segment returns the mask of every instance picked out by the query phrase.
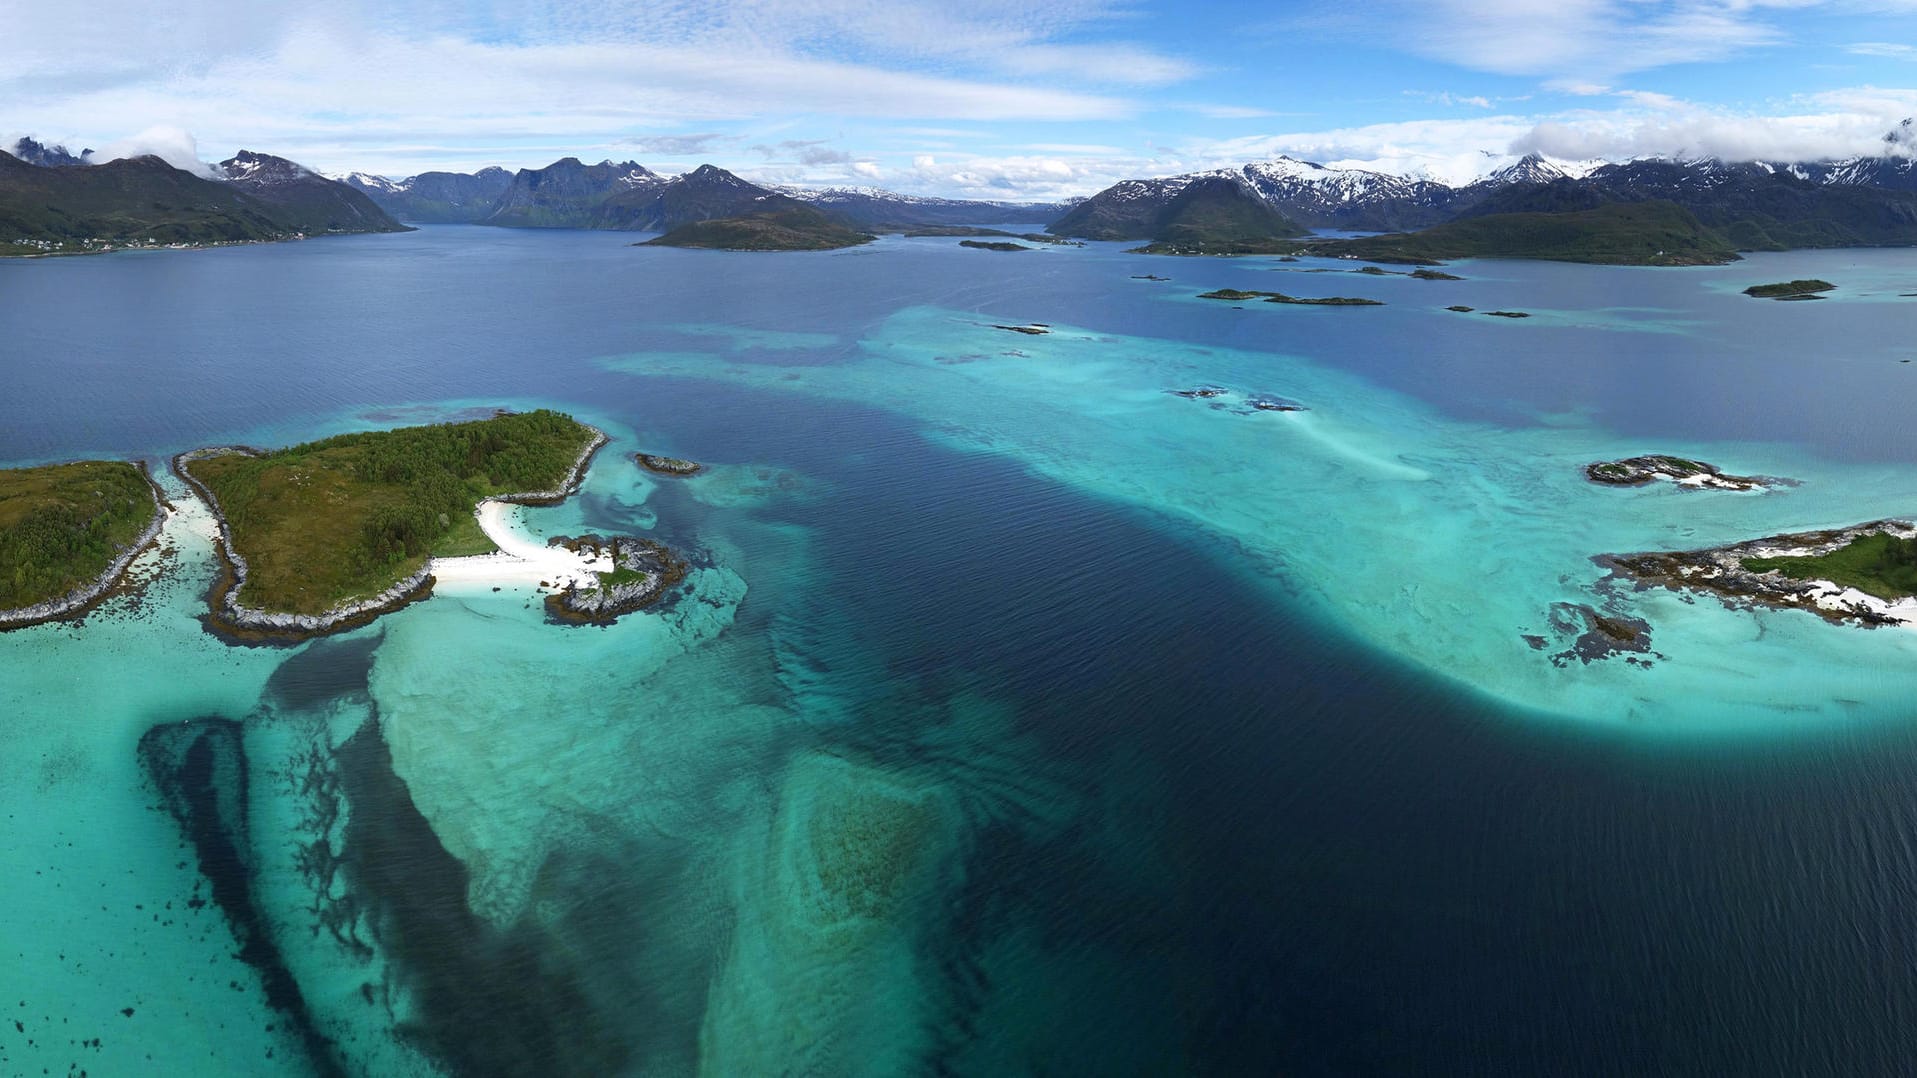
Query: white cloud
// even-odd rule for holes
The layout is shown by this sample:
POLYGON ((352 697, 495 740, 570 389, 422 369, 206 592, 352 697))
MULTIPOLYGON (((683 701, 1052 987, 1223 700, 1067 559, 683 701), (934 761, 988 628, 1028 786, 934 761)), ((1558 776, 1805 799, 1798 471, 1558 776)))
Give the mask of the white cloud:
POLYGON ((1677 64, 1719 61, 1789 40, 1769 14, 1775 9, 1816 5, 1821 0, 1550 0, 1386 0, 1302 21, 1312 28, 1352 39, 1384 40, 1403 51, 1472 70, 1501 75, 1543 77, 1558 87, 1608 83, 1618 76, 1677 64))
MULTIPOLYGON (((1528 133, 1511 144, 1512 153, 1538 152, 1557 157, 1620 160, 1638 156, 1718 157, 1728 160, 1826 160, 1882 152, 1881 138, 1901 116, 1896 99, 1851 100, 1848 104, 1868 107, 1834 107, 1836 100, 1821 101, 1822 108, 1790 114, 1743 113, 1685 102, 1654 94, 1627 94, 1639 107, 1606 112, 1582 111, 1542 120, 1528 133)), ((1911 103, 1907 96, 1900 107, 1907 109, 1911 103)))
POLYGON ((1850 45, 1847 51, 1857 55, 1913 61, 1917 61, 1917 46, 1905 43, 1861 42, 1850 45))
POLYGON ((176 168, 210 177, 221 175, 215 167, 200 158, 197 143, 192 134, 180 128, 162 125, 149 128, 129 137, 115 140, 93 151, 87 158, 89 163, 98 164, 126 158, 150 155, 158 157, 176 168))
POLYGON ((10 62, 0 73, 0 99, 9 102, 10 124, 30 130, 87 132, 92 139, 156 122, 191 130, 215 147, 260 144, 323 168, 410 169, 422 162, 401 159, 397 146, 460 142, 502 145, 533 138, 591 148, 645 137, 645 131, 826 115, 839 119, 963 123, 1096 121, 1134 116, 1140 104, 1100 88, 1165 85, 1196 70, 1183 60, 1134 43, 1066 40, 1113 18, 1106 0, 986 0, 955 6, 923 0, 657 0, 642 7, 617 0, 527 0, 505 7, 432 3, 404 7, 407 20, 359 0, 327 6, 182 0, 158 17, 150 5, 100 0, 100 32, 76 49, 71 13, 47 4, 23 5, 22 18, 4 17, 10 62))

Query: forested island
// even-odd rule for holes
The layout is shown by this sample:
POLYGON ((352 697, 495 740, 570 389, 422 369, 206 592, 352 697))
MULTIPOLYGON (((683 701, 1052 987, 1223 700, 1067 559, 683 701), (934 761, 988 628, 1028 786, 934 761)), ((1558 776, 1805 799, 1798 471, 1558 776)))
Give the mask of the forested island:
POLYGON ((219 549, 227 569, 212 598, 215 626, 234 635, 293 640, 356 625, 431 593, 432 559, 487 554, 498 549, 474 513, 481 503, 554 504, 576 489, 592 456, 606 440, 604 434, 561 413, 543 410, 466 422, 343 435, 271 452, 232 447, 186 453, 175 458, 175 469, 212 507, 220 525, 219 549))
POLYGON ((1198 298, 1236 302, 1256 300, 1278 304, 1324 306, 1366 306, 1383 305, 1381 301, 1359 297, 1295 297, 1281 292, 1223 288, 1200 294, 1198 298))
POLYGON ((688 223, 635 246, 659 246, 744 251, 808 251, 840 249, 872 242, 877 237, 853 228, 822 212, 786 198, 779 206, 760 212, 688 223))
POLYGON ((157 537, 163 518, 164 500, 143 466, 123 461, 86 461, 0 471, 0 629, 15 628, 83 613, 111 591, 134 558, 157 537))
POLYGON ((1817 279, 1796 279, 1791 281, 1751 286, 1743 290, 1744 294, 1756 298, 1766 298, 1783 301, 1821 299, 1821 293, 1833 290, 1836 286, 1829 282, 1817 279))

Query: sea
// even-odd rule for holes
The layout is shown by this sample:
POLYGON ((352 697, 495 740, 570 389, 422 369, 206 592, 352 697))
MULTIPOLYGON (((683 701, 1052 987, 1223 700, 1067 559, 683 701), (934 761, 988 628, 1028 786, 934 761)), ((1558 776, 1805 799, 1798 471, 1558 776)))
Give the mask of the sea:
POLYGON ((743 254, 630 247, 630 234, 436 226, 401 235, 0 263, 0 466, 100 457, 148 461, 176 504, 162 544, 135 565, 140 587, 78 620, 0 634, 0 1075, 1892 1075, 1917 1069, 1917 631, 1844 625, 1619 582, 1596 559, 1917 514, 1917 253, 1888 249, 1755 254, 1726 267, 1653 269, 1467 260, 1451 282, 1359 273, 1346 261, 1150 258, 1113 243, 996 253, 920 237, 829 253, 743 254), (210 523, 165 464, 195 446, 265 445, 534 407, 562 409, 611 435, 574 499, 516 514, 529 535, 646 534, 681 552, 693 569, 668 601, 603 628, 552 624, 527 588, 460 585, 354 631, 292 647, 236 646, 205 629, 210 523), (1584 465, 1656 451, 1779 480, 1757 493, 1597 486, 1584 465), (1577 647, 1586 608, 1648 624, 1646 651, 1595 657, 1577 647), (1214 288, 1373 298, 1382 306, 1320 307, 1200 299, 1214 288), (1813 303, 1749 299, 1746 286, 1816 276, 1839 286, 1813 303), (638 451, 704 463, 692 479, 645 473, 638 451))

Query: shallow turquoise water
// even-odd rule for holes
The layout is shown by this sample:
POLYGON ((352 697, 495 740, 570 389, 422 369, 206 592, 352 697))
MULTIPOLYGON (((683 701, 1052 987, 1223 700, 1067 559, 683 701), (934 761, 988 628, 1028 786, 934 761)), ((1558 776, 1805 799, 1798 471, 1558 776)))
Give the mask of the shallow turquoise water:
POLYGON ((1704 544, 1917 511, 1917 471, 1901 438, 1911 394, 1905 252, 1812 252, 1682 273, 1478 262, 1457 283, 1274 273, 1269 261, 1156 261, 1097 246, 1000 261, 925 240, 792 260, 626 249, 620 237, 449 229, 286 247, 0 265, 0 305, 14 327, 0 453, 10 464, 104 452, 157 460, 194 444, 275 444, 504 406, 565 408, 613 435, 578 498, 518 516, 534 535, 643 530, 690 554, 696 569, 672 603, 601 630, 548 625, 528 591, 454 588, 349 635, 288 650, 226 647, 196 622, 210 568, 206 540, 182 519, 147 591, 72 624, 0 635, 0 762, 10 958, 0 976, 0 1071, 123 1073, 1297 1073, 1615 1070, 1861 1072, 1906 1056, 1916 996, 1909 925, 1917 633, 1836 629, 1812 618, 1600 589, 1594 553, 1704 544), (1528 644, 1557 602, 1612 603, 1653 623, 1654 664, 1554 662, 1528 644), (1658 450, 1801 482, 1763 495, 1592 487, 1583 463, 1658 450), (1218 285, 1379 296, 1382 309, 1237 309, 1192 297, 1218 285), (1794 306, 1745 300, 1743 284, 1801 276, 1839 280, 1837 299, 1794 306), (707 461, 694 480, 650 477, 630 461, 640 448, 707 461), (1518 323, 1442 311, 1451 302, 1535 311, 1518 323), (1252 411, 1249 393, 1296 399, 1305 412, 1252 411), (1052 322, 1038 338, 992 325, 1052 322))

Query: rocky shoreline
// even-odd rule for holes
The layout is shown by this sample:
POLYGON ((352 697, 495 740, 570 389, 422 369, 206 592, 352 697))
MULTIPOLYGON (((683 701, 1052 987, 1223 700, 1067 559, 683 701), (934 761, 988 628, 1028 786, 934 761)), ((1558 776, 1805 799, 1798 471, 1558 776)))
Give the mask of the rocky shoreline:
POLYGON ((590 557, 609 557, 620 572, 640 574, 636 577, 584 590, 575 584, 545 598, 546 611, 553 620, 572 624, 606 624, 656 601, 667 590, 684 579, 689 566, 664 545, 644 538, 586 536, 577 538, 556 537, 549 542, 590 557))
MULTIPOLYGON (((233 544, 231 527, 211 489, 191 473, 189 465, 196 460, 228 454, 261 455, 259 450, 243 446, 226 446, 185 451, 172 457, 171 468, 206 504, 216 523, 215 550, 223 567, 209 591, 207 625, 220 636, 238 643, 289 645, 362 626, 384 615, 431 596, 434 581, 430 559, 426 565, 374 596, 318 614, 300 614, 247 607, 237 598, 248 577, 248 566, 233 544)), ((603 431, 587 426, 593 435, 559 487, 547 490, 498 495, 493 500, 525 505, 557 505, 578 489, 590 460, 609 440, 603 431)))
POLYGON ((138 556, 158 541, 171 506, 162 489, 153 478, 146 462, 137 462, 142 477, 146 480, 153 499, 154 515, 147 527, 114 559, 99 577, 61 597, 26 607, 0 611, 0 632, 82 616, 118 591, 124 575, 138 556))
POLYGON ((1676 591, 1703 591, 1716 595, 1733 607, 1802 609, 1832 622, 1872 626, 1917 624, 1917 601, 1907 599, 1891 602, 1823 580, 1795 579, 1774 571, 1755 571, 1744 567, 1744 559, 1825 555, 1866 536, 1883 532, 1904 540, 1917 535, 1917 524, 1908 521, 1885 519, 1840 529, 1786 534, 1701 550, 1599 556, 1595 561, 1616 577, 1639 588, 1664 587, 1676 591))

